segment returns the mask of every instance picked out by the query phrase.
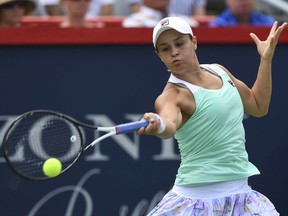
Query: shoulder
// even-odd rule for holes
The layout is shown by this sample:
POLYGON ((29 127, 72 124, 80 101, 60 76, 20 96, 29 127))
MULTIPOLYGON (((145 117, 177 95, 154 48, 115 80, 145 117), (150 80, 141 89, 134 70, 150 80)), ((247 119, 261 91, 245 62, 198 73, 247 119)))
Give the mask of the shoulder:
POLYGON ((162 93, 158 96, 157 100, 159 101, 168 100, 172 100, 174 101, 181 100, 188 95, 191 96, 191 92, 190 90, 177 84, 171 83, 167 83, 162 93))
POLYGON ((181 111, 182 121, 182 125, 188 120, 195 111, 196 106, 195 101, 194 94, 187 88, 183 86, 179 86, 178 84, 171 83, 167 83, 167 84, 164 90, 161 95, 157 98, 155 106, 169 107, 176 107, 181 111))
POLYGON ((180 110, 182 114, 182 118, 185 119, 184 122, 194 113, 195 109, 195 102, 193 94, 189 89, 179 86, 176 84, 171 83, 167 83, 167 84, 163 91, 158 97, 155 102, 155 107, 157 107, 156 109, 160 110, 165 107, 165 108, 170 110, 170 111, 174 108, 176 108, 180 110))
POLYGON ((208 71, 215 73, 219 75, 227 74, 229 71, 222 65, 215 63, 211 64, 203 64, 199 65, 202 66, 200 67, 206 70, 210 70, 208 71))
POLYGON ((168 82, 165 87, 161 95, 159 96, 164 95, 164 96, 166 95, 171 96, 179 94, 183 91, 180 90, 184 89, 182 87, 176 84, 168 82))
POLYGON ((220 69, 224 72, 228 74, 229 75, 232 73, 224 66, 220 64, 214 63, 212 64, 211 65, 220 69))

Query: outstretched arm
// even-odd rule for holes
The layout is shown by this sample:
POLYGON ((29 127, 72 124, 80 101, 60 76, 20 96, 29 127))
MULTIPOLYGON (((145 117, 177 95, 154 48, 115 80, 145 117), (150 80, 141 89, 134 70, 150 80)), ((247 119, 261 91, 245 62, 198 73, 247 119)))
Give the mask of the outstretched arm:
POLYGON ((174 98, 178 98, 176 93, 172 91, 168 91, 168 92, 163 93, 159 96, 155 102, 155 106, 156 110, 159 115, 156 114, 151 112, 147 113, 144 114, 143 119, 149 121, 149 125, 145 128, 142 128, 136 132, 138 135, 143 134, 150 135, 154 135, 158 137, 163 139, 172 137, 176 131, 180 126, 182 121, 182 117, 180 109, 177 104, 177 100, 174 98))

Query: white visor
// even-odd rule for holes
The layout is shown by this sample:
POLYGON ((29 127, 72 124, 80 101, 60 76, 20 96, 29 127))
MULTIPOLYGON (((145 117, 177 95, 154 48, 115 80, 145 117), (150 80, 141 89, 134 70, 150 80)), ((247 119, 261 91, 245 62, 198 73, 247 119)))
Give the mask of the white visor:
POLYGON ((156 47, 157 40, 161 33, 162 33, 167 30, 172 29, 173 29, 183 34, 189 34, 193 37, 193 33, 191 27, 186 21, 181 18, 177 17, 167 17, 158 22, 158 24, 154 27, 153 32, 153 44, 155 49, 156 47))

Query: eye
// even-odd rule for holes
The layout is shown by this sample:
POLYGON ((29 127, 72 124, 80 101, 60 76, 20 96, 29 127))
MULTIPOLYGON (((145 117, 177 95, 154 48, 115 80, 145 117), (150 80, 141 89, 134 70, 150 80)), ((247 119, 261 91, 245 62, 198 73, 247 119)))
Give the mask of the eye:
POLYGON ((160 50, 162 52, 168 52, 169 51, 169 47, 161 47, 160 50))
POLYGON ((179 47, 180 47, 185 43, 182 41, 178 41, 177 43, 176 41, 176 46, 179 47))

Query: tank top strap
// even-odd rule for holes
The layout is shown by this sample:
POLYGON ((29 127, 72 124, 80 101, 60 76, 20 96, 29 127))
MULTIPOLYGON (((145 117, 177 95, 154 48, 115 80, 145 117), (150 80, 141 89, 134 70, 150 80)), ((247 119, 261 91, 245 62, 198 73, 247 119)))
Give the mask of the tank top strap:
POLYGON ((209 71, 210 72, 214 73, 215 75, 220 76, 224 74, 227 74, 222 68, 216 65, 210 64, 201 64, 200 67, 205 69, 209 71))
POLYGON ((173 83, 177 85, 188 89, 193 93, 197 91, 197 89, 201 88, 200 87, 187 82, 178 78, 172 74, 171 74, 169 78, 168 82, 173 83))

